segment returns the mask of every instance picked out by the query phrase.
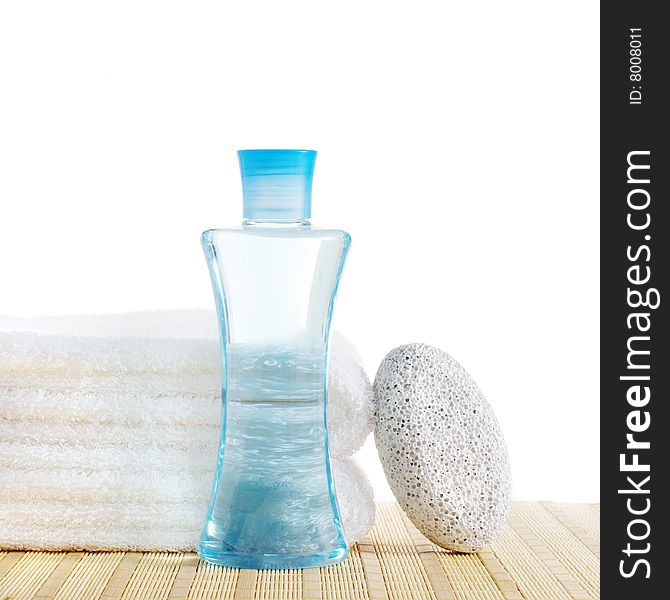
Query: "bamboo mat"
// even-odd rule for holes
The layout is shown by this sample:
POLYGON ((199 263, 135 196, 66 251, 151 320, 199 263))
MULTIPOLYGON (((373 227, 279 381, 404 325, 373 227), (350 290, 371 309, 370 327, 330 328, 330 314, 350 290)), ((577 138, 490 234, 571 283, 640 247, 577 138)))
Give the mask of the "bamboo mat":
POLYGON ((375 528, 365 540, 352 548, 346 561, 335 566, 299 571, 251 571, 217 567, 201 562, 195 554, 156 552, 0 552, 0 600, 48 599, 99 600, 145 598, 153 600, 203 599, 360 600, 576 600, 599 598, 599 505, 524 502, 514 504, 508 523, 494 547, 476 554, 455 554, 433 545, 415 529, 396 503, 379 503, 375 528))

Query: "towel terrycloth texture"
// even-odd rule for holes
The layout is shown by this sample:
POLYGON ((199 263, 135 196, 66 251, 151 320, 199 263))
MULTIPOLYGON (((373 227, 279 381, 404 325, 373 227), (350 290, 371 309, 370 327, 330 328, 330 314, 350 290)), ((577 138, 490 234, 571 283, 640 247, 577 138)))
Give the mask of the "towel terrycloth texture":
MULTIPOLYGON (((0 318, 0 548, 62 549, 67 548, 102 549, 193 550, 207 509, 216 462, 220 416, 219 354, 214 313, 207 311, 164 311, 121 315, 27 319, 0 318)), ((339 505, 348 539, 352 543, 369 531, 375 516, 371 485, 350 456, 360 447, 371 428, 372 398, 370 383, 351 344, 336 334, 333 340, 328 385, 329 438, 339 505)))

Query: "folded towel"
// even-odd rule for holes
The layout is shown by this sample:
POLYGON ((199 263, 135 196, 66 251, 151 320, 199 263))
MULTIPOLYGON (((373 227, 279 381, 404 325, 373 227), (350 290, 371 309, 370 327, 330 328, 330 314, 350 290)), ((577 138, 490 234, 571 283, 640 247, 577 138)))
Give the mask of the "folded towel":
MULTIPOLYGON (((193 550, 206 511, 216 461, 220 412, 219 367, 215 317, 210 311, 170 311, 159 313, 23 320, 0 318, 0 548, 193 550)), ((329 433, 338 501, 349 542, 358 540, 370 529, 374 516, 371 485, 349 456, 361 445, 370 429, 371 388, 354 350, 340 335, 334 337, 329 378, 329 433)))
MULTIPOLYGON (((53 421, 63 411, 76 412, 95 423, 98 416, 88 412, 95 403, 97 413, 106 410, 120 420, 129 419, 135 405, 134 414, 149 418, 154 411, 147 411, 139 400, 149 394, 166 400, 160 407, 164 411, 181 410, 187 425, 197 418, 211 424, 219 421, 220 369, 216 319, 212 311, 189 311, 183 310, 100 316, 57 317, 30 319, 0 317, 0 400, 14 412, 27 410, 37 418, 40 413, 53 421), (53 404, 64 397, 67 393, 70 407, 53 411, 53 404), (118 406, 126 400, 126 406, 118 406), (183 404, 190 399, 191 405, 183 404)), ((371 420, 373 410, 371 385, 353 345, 343 336, 336 333, 333 337, 328 380, 328 419, 330 447, 332 456, 349 456, 359 449, 372 429, 371 420)), ((173 414, 166 418, 174 424, 173 414)))
MULTIPOLYGON (((212 483, 212 470, 196 472, 174 471, 165 467, 132 471, 127 470, 131 463, 117 463, 118 470, 89 470, 49 468, 49 462, 34 470, 0 468, 0 549, 62 550, 69 549, 102 550, 158 550, 193 551, 204 519, 212 483)), ((333 468, 341 516, 349 543, 360 540, 371 529, 374 519, 373 491, 365 475, 351 457, 333 460, 333 468)), ((136 464, 145 460, 138 451, 133 458, 136 464)), ((188 468, 189 458, 185 457, 177 467, 188 468)), ((62 463, 72 454, 64 452, 58 460, 62 463)))

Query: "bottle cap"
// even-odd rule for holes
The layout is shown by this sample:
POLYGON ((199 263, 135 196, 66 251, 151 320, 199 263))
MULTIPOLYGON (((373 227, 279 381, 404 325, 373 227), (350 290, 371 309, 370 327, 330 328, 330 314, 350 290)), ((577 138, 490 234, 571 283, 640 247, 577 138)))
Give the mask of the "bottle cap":
POLYGON ((314 150, 255 149, 238 151, 238 155, 242 179, 243 193, 243 215, 245 220, 278 221, 299 221, 308 220, 311 215, 311 196, 312 180, 316 154, 314 150))

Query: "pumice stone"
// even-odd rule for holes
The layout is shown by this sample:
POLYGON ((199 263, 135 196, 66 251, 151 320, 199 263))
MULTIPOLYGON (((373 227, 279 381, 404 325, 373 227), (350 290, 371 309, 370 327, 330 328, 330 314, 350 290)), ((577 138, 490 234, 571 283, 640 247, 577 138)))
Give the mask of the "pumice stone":
POLYGON ((431 541, 447 549, 464 552, 478 551, 494 541, 503 527, 510 507, 511 481, 507 448, 498 422, 491 408, 473 379, 457 361, 443 351, 425 344, 409 344, 394 349, 382 360, 373 386, 376 406, 375 438, 381 462, 392 491, 414 525, 431 541))

